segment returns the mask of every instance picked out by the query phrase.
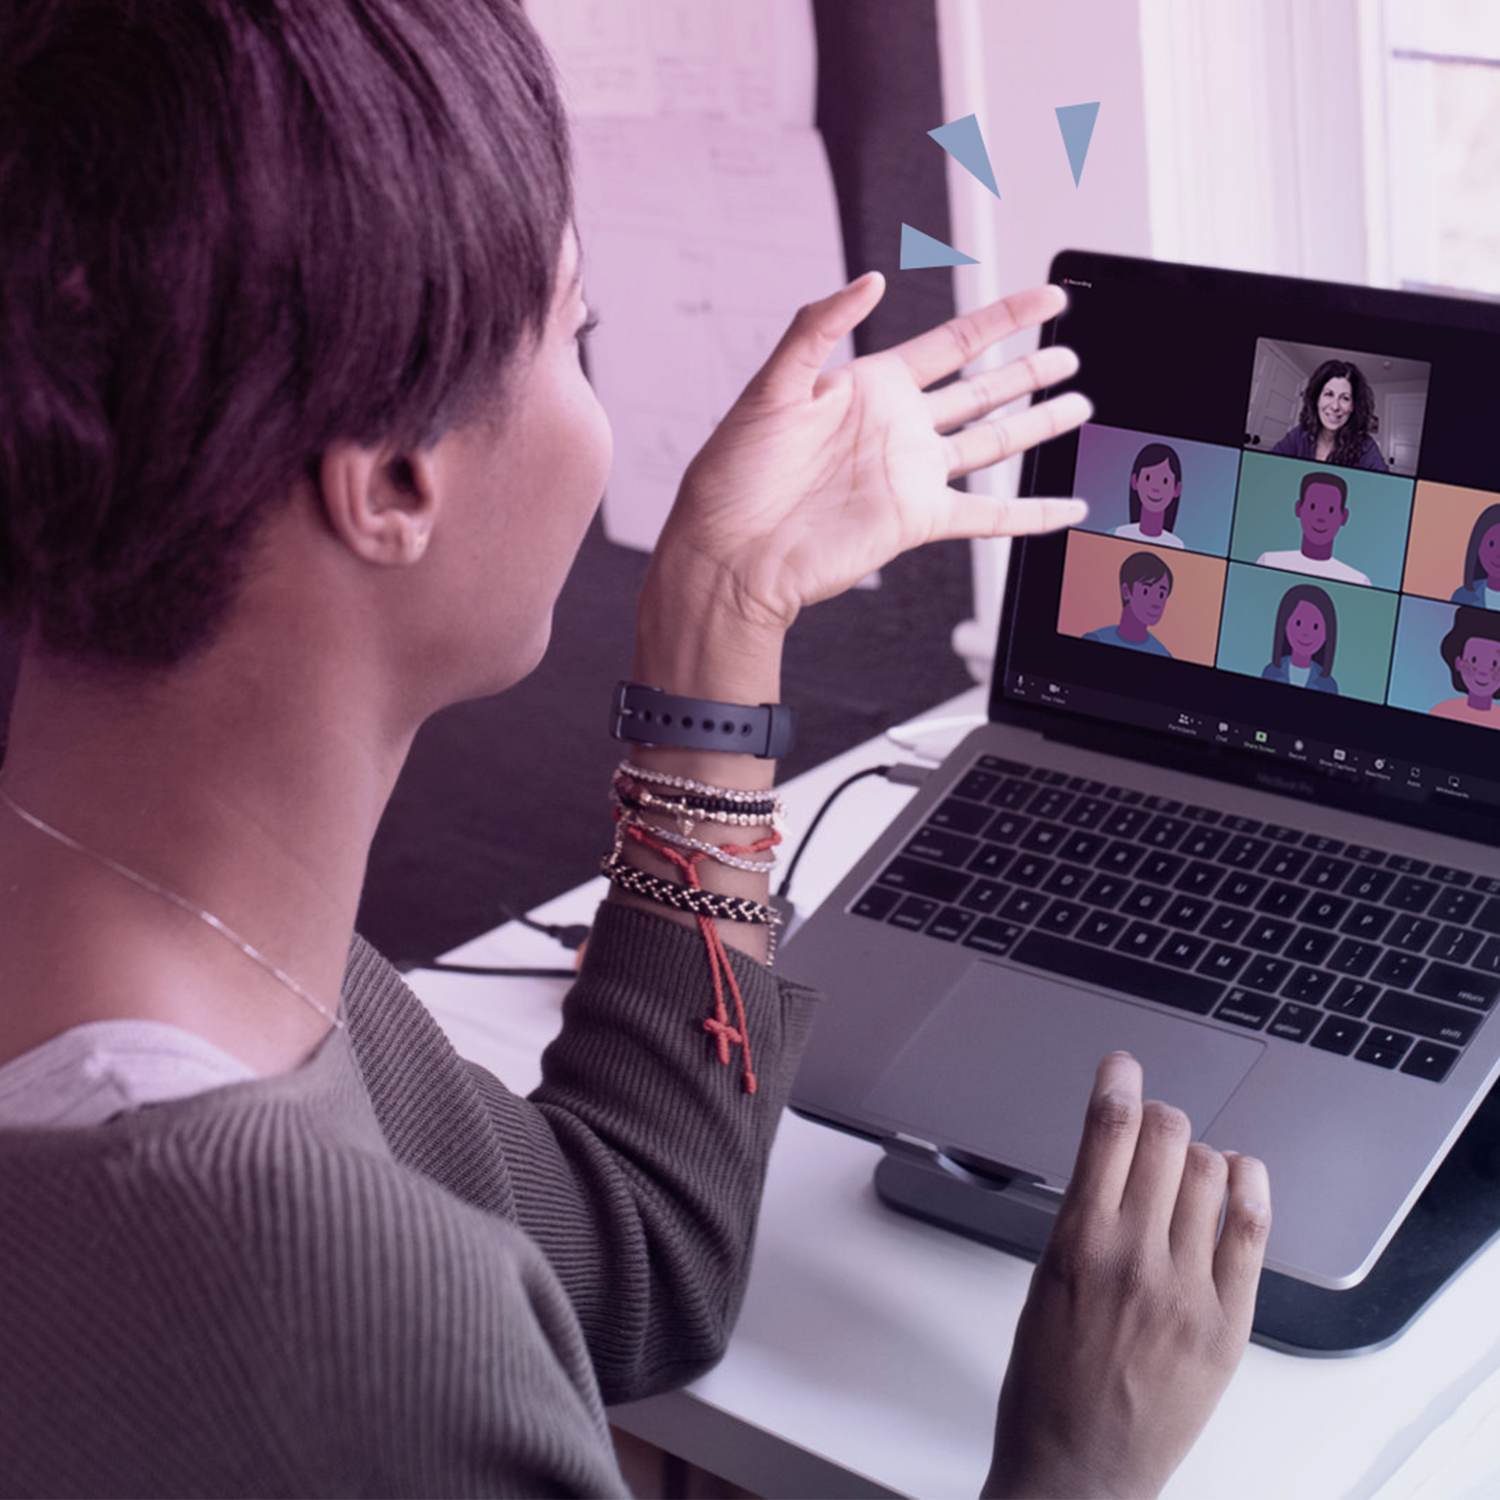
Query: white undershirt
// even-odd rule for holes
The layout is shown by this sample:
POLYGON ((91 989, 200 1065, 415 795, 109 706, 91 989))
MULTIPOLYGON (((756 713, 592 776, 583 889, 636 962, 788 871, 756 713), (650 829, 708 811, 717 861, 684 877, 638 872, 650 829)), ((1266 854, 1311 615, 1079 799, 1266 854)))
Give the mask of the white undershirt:
POLYGON ((77 1025, 0 1067, 0 1128, 73 1128, 93 1126, 143 1106, 186 1097, 258 1077, 246 1064, 196 1034, 168 1024, 143 1020, 114 1020, 77 1025))

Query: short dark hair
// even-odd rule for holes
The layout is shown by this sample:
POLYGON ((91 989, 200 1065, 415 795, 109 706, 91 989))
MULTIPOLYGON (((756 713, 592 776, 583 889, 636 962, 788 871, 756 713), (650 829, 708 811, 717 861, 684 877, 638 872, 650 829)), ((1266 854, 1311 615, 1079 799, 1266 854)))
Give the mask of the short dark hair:
POLYGON ((1152 582, 1165 577, 1169 593, 1174 583, 1172 571, 1165 561, 1155 553, 1139 550, 1125 558, 1119 570, 1119 579, 1121 587, 1130 587, 1137 583, 1152 582))
MULTIPOLYGON (((1169 464, 1175 479, 1180 487, 1182 480, 1182 467, 1179 455, 1170 445, 1153 441, 1140 449, 1131 468, 1128 490, 1129 517, 1132 524, 1139 524, 1142 507, 1134 481, 1142 468, 1153 468, 1165 461, 1169 464)), ((1180 493, 1164 511, 1163 523, 1165 530, 1173 532, 1181 499, 1180 493)))
POLYGON ((548 58, 515 0, 13 0, 0 34, 0 614, 55 652, 112 663, 170 666, 210 640, 228 611, 267 507, 335 441, 426 443, 502 394, 509 361, 545 325, 572 203, 566 123, 548 58))
POLYGON ((1315 484, 1325 485, 1335 489, 1339 495, 1342 509, 1347 511, 1347 484, 1340 476, 1324 471, 1313 471, 1304 475, 1300 483, 1297 506, 1300 507, 1306 496, 1308 489, 1315 484))
POLYGON ((1474 606, 1463 605, 1456 608, 1453 625, 1440 643, 1439 650, 1449 670, 1452 684, 1456 690, 1467 693, 1467 688, 1454 662, 1470 638, 1488 639, 1500 643, 1500 612, 1474 606))

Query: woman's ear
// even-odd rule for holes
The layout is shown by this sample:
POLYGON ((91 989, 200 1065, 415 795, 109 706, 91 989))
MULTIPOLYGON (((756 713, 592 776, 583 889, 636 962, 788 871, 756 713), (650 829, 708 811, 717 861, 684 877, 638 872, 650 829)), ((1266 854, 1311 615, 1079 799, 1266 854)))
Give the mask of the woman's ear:
POLYGON ((359 559, 378 566, 404 566, 418 561, 425 552, 440 504, 435 469, 427 455, 388 447, 372 448, 346 442, 330 446, 317 462, 315 471, 319 500, 330 529, 359 559))

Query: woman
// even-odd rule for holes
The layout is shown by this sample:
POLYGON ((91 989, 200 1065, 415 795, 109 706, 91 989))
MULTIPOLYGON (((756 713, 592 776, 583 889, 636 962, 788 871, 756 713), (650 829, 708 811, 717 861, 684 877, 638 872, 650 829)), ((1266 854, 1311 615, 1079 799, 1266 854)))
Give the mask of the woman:
POLYGON ((1299 419, 1270 451, 1274 453, 1325 463, 1388 472, 1388 467, 1371 433, 1375 417, 1373 392, 1358 366, 1348 360, 1330 359, 1319 365, 1305 385, 1299 419))
POLYGON ((1471 606, 1462 606, 1455 610, 1453 624, 1439 646, 1440 655, 1460 696, 1439 702, 1430 711, 1433 716, 1487 728, 1500 727, 1500 712, 1495 709, 1495 698, 1500 689, 1500 614, 1471 606))
POLYGON ((1325 590, 1315 585, 1298 585, 1286 590, 1278 606, 1273 632, 1273 649, 1270 661, 1262 673, 1262 678, 1326 693, 1337 694, 1339 690, 1332 673, 1337 637, 1337 617, 1333 601, 1325 590))
POLYGON ((1450 603, 1481 608, 1500 607, 1500 503, 1485 508, 1474 522, 1465 551, 1462 584, 1452 593, 1450 603))
POLYGON ((1154 442, 1146 445, 1139 451, 1132 466, 1128 492, 1129 523, 1115 528, 1114 535, 1125 539, 1181 548, 1183 543, 1174 530, 1181 497, 1182 481, 1181 461, 1175 449, 1164 443, 1154 442))
MULTIPOLYGON (((557 592, 605 482, 609 431, 577 362, 587 315, 571 221, 566 132, 549 67, 519 8, 500 0, 30 1, 0 21, 0 177, 7 204, 0 277, 0 604, 26 641, 0 795, 0 1197, 0 1491, 42 1493, 622 1494, 602 1405, 686 1380, 720 1353, 740 1295, 766 1155, 806 1022, 809 996, 768 969, 766 871, 777 834, 770 761, 731 751, 639 746, 616 780, 614 879, 537 1093, 524 1101, 458 1059, 397 975, 351 932, 370 838, 418 724, 439 706, 513 684, 543 654, 557 592)), ((781 641, 798 612, 927 538, 1026 531, 1076 521, 1074 502, 996 503, 947 482, 1079 423, 1087 403, 1067 396, 999 422, 994 408, 1073 372, 1064 350, 926 395, 923 388, 1063 305, 1054 288, 1022 294, 843 370, 819 373, 833 346, 881 296, 868 276, 805 310, 685 477, 639 603, 636 672, 641 684, 727 705, 776 702, 781 641)), ((1119 1056, 1102 1063, 1075 1187, 1022 1326, 998 1425, 994 1490, 1160 1484, 1205 1418, 1245 1342, 1266 1221, 1263 1172, 1193 1145, 1178 1114, 1140 1101, 1139 1068, 1119 1056), (1162 1395, 1150 1421, 1124 1418, 1136 1384, 1162 1395)))

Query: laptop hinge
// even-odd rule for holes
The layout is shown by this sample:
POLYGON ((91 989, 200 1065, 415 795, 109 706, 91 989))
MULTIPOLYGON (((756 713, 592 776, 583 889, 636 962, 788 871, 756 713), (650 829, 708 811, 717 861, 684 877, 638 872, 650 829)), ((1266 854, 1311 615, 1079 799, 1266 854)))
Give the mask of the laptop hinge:
POLYGON ((925 1141, 899 1134, 884 1140, 884 1155, 875 1168, 874 1185, 880 1199, 893 1209, 1035 1261, 1046 1242, 1062 1195, 1023 1174, 1005 1175, 1003 1167, 980 1171, 925 1141))

